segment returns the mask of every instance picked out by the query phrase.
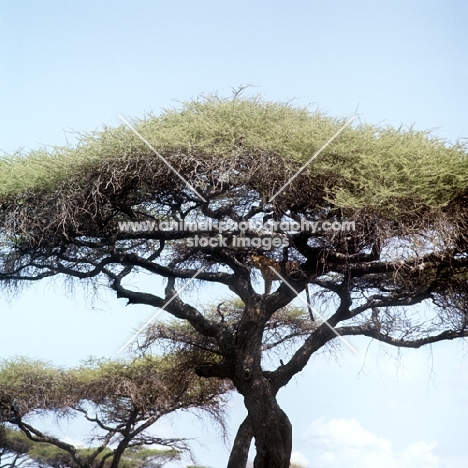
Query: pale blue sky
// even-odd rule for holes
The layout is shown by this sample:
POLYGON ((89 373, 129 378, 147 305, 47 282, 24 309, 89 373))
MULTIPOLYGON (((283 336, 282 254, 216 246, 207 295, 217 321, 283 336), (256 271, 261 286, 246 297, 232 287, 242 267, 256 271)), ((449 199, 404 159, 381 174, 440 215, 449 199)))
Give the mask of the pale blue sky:
MULTIPOLYGON (((33 149, 45 144, 58 146, 74 139, 67 131, 92 131, 104 124, 120 125, 117 114, 137 117, 202 93, 218 92, 228 96, 231 86, 251 84, 269 100, 296 99, 297 104, 309 104, 337 116, 351 116, 357 108, 361 119, 373 123, 414 125, 419 129, 438 128, 438 136, 452 140, 468 137, 468 40, 467 36, 468 4, 462 1, 224 1, 32 1, 0 1, 0 149, 10 154, 19 148, 33 149)), ((309 367, 280 396, 282 406, 289 412, 294 428, 294 449, 309 460, 309 467, 372 467, 375 459, 391 468, 463 466, 468 460, 465 439, 468 374, 466 352, 460 342, 434 346, 434 364, 426 352, 403 351, 400 367, 385 355, 386 349, 373 344, 366 355, 367 340, 356 339, 357 357, 342 349, 338 364, 324 355, 315 357, 309 367)), ((3 358, 21 353, 72 365, 90 354, 111 356, 126 341, 133 327, 154 313, 141 307, 129 309, 108 294, 94 311, 89 296, 78 289, 74 299, 67 298, 59 282, 38 284, 30 291, 0 307, 3 329, 0 352, 3 358)), ((215 467, 224 466, 227 452, 213 430, 204 434, 206 449, 199 448, 200 461, 215 467)), ((242 415, 242 401, 233 402, 233 427, 242 415)), ((200 298, 218 295, 218 291, 200 293, 200 298)), ((196 421, 191 432, 198 433, 196 421)))

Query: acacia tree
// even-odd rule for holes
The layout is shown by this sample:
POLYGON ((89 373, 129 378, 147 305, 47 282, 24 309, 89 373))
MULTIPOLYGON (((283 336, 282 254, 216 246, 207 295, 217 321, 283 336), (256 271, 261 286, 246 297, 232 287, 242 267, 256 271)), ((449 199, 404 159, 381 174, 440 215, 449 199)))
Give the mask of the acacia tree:
POLYGON ((0 449, 7 462, 5 466, 33 465, 60 468, 137 468, 152 465, 159 467, 166 461, 178 459, 183 452, 190 452, 187 440, 179 438, 161 438, 150 433, 149 429, 164 416, 179 410, 201 411, 210 415, 224 428, 222 395, 231 388, 226 381, 200 379, 179 355, 163 358, 148 357, 131 362, 104 360, 92 360, 75 369, 61 369, 42 362, 21 358, 3 362, 0 368, 0 449), (37 416, 54 415, 58 420, 81 416, 92 425, 89 447, 77 447, 41 429, 37 416), (166 450, 148 448, 155 444, 165 446, 166 450))
MULTIPOLYGON (((70 455, 54 445, 29 439, 22 431, 3 426, 0 430, 0 467, 5 468, 24 468, 29 467, 40 468, 68 468, 76 465, 70 455)), ((180 459, 181 451, 174 449, 152 449, 140 447, 135 447, 126 450, 119 463, 122 468, 142 468, 150 466, 154 468, 161 468, 168 462, 180 459)), ((96 448, 79 448, 75 447, 77 456, 82 460, 89 460, 96 448)), ((96 465, 101 461, 102 457, 110 453, 111 449, 105 449, 97 458, 96 465)))
POLYGON ((248 415, 237 432, 228 467, 245 467, 248 446, 254 437, 256 446, 255 468, 287 468, 293 443, 291 423, 276 401, 277 392, 305 367, 311 355, 332 341, 359 334, 399 347, 416 347, 467 336, 467 233, 468 170, 467 147, 459 143, 449 144, 426 132, 360 124, 343 129, 344 121, 294 106, 235 95, 231 100, 213 96, 184 103, 181 108, 133 122, 132 129, 125 125, 82 136, 77 146, 19 155, 1 161, 1 203, 3 243, 0 277, 13 288, 20 283, 57 275, 87 280, 100 278, 127 303, 162 308, 189 325, 198 338, 191 346, 209 342, 208 355, 201 353, 195 368, 200 377, 229 379, 243 396, 248 415), (309 286, 325 309, 325 322, 312 313, 316 324, 284 363, 271 370, 262 365, 265 331, 278 312, 309 286), (226 321, 223 313, 208 316, 177 294, 182 284, 196 275, 197 281, 224 285, 242 301, 242 310, 233 321, 226 321), (168 278, 164 293, 135 291, 127 280, 138 271, 168 278), (252 272, 255 266, 260 267, 269 284, 272 279, 267 266, 273 266, 284 279, 272 293, 268 285, 264 294, 255 289, 252 272), (355 222, 355 231, 337 230, 346 221, 355 222), (341 128, 341 134, 315 157, 318 150, 341 128), (431 311, 410 308, 424 302, 432 303, 431 311))

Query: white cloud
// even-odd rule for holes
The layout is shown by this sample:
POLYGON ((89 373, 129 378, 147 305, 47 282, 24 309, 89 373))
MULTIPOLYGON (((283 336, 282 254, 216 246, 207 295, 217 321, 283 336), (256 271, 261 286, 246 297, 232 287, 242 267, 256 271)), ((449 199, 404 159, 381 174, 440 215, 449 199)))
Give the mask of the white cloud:
POLYGON ((299 467, 308 468, 309 464, 308 460, 304 454, 300 452, 292 452, 291 457, 291 464, 295 464, 299 467))
POLYGON ((449 465, 447 460, 442 460, 434 451, 438 443, 429 443, 425 441, 418 441, 401 450, 395 450, 390 441, 366 430, 355 419, 333 419, 328 421, 322 420, 313 421, 306 432, 305 436, 314 452, 315 462, 311 467, 316 468, 330 468, 338 466, 342 468, 393 468, 441 468, 449 465))

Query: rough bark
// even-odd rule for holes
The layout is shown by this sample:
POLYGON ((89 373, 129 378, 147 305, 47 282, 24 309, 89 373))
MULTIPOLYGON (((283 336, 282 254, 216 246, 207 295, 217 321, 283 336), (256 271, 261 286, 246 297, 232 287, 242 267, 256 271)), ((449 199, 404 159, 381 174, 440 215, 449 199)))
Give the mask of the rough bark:
POLYGON ((254 468, 288 468, 289 466, 292 448, 292 427, 288 418, 284 412, 279 406, 269 384, 265 381, 255 383, 255 389, 251 395, 246 396, 245 403, 249 411, 249 416, 252 422, 253 434, 255 438, 256 452, 256 456, 254 462, 254 468))
POLYGON ((227 468, 245 468, 252 439, 255 438, 256 454, 254 462, 254 468, 289 468, 292 446, 292 426, 286 414, 279 406, 273 391, 267 380, 253 382, 250 390, 245 391, 245 404, 250 412, 239 428, 232 449, 227 468))
POLYGON ((240 426, 237 432, 233 445, 229 459, 228 463, 227 468, 245 468, 248 460, 248 455, 253 435, 252 426, 248 415, 240 426))
MULTIPOLYGON (((236 349, 235 370, 235 384, 239 391, 244 397, 244 402, 249 414, 240 431, 238 445, 234 448, 239 454, 243 454, 248 448, 240 446, 242 440, 247 446, 248 436, 250 430, 255 440, 257 454, 254 463, 254 468, 288 468, 292 449, 292 427, 286 415, 279 406, 276 399, 277 390, 267 379, 261 366, 262 341, 265 323, 271 316, 272 310, 265 306, 265 301, 257 297, 247 304, 239 327, 236 349)), ((239 460, 244 461, 239 455, 235 455, 239 460)), ((237 465, 237 468, 246 465, 237 465)))

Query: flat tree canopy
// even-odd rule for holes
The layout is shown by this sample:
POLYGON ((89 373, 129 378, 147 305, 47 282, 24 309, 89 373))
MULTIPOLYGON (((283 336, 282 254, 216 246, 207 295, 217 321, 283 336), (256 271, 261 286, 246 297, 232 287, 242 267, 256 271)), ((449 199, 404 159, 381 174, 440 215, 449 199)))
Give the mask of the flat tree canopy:
MULTIPOLYGON (((202 350, 199 362, 192 363, 200 376, 229 379, 244 397, 248 415, 236 435, 228 467, 244 467, 252 437, 256 445, 255 468, 286 468, 289 463, 292 439, 290 422, 275 400, 278 390, 306 365, 311 355, 329 343, 353 335, 362 335, 399 347, 413 347, 467 336, 468 246, 468 168, 467 145, 440 140, 430 132, 363 124, 345 125, 346 121, 300 107, 236 95, 231 100, 210 96, 184 103, 179 108, 133 121, 128 125, 83 135, 75 147, 45 149, 11 156, 0 161, 0 222, 2 237, 0 276, 6 287, 55 275, 86 280, 104 278, 111 289, 131 304, 143 304, 164 309, 189 327, 167 339, 182 340, 188 348, 202 350), (326 322, 310 308, 297 332, 298 343, 275 370, 266 369, 261 358, 267 350, 264 338, 279 312, 310 286, 312 303, 323 305, 326 322), (220 304, 215 314, 206 314, 176 294, 182 284, 196 275, 197 281, 224 284, 241 300, 240 310, 227 312, 220 304), (128 285, 128 276, 142 271, 167 278, 167 286, 162 296, 153 291, 139 292, 128 285), (265 294, 259 293, 254 286, 257 269, 265 280, 265 294), (432 307, 410 309, 424 301, 432 307)), ((158 328, 153 336, 166 339, 158 328)))
POLYGON ((153 462, 158 466, 168 460, 178 459, 183 452, 191 453, 186 439, 159 437, 149 430, 163 417, 176 411, 197 411, 207 413, 224 429, 224 403, 223 394, 230 390, 229 383, 220 380, 199 378, 187 363, 186 356, 172 354, 163 358, 149 357, 126 361, 92 359, 76 368, 60 368, 41 361, 19 358, 2 362, 0 366, 0 464, 4 458, 10 461, 3 466, 19 466, 23 464, 59 468, 141 468, 153 462), (82 417, 92 426, 87 447, 77 447, 62 439, 41 429, 38 417, 52 414, 58 420, 82 417), (148 447, 153 445, 162 446, 158 449, 148 447), (161 450, 163 445, 169 450, 161 450))
MULTIPOLYGON (((23 432, 6 427, 0 427, 0 462, 2 467, 15 468, 37 467, 46 468, 67 468, 75 465, 72 456, 56 446, 43 442, 32 441, 23 432)), ((122 468, 144 468, 150 466, 154 468, 161 468, 168 462, 180 459, 181 452, 174 449, 150 449, 142 447, 135 447, 126 450, 118 465, 122 468)), ((110 466, 109 460, 112 456, 112 450, 108 448, 101 451, 93 458, 97 451, 97 447, 87 448, 74 448, 76 457, 84 462, 91 461, 90 466, 99 466, 100 462, 104 466, 110 466)))

